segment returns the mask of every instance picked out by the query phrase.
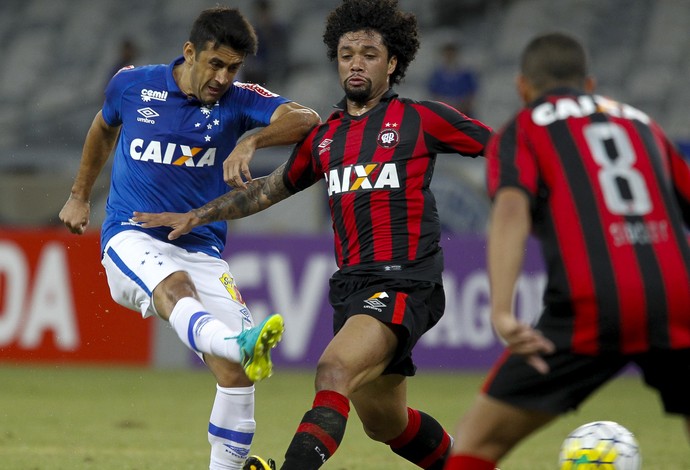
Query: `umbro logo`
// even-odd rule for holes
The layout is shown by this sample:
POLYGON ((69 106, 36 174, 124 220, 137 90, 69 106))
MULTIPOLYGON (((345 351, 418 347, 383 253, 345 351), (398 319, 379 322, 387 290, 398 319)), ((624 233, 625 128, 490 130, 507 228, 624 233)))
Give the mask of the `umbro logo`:
POLYGON ((378 292, 369 298, 364 301, 364 308, 368 308, 379 311, 383 308, 388 304, 381 299, 389 299, 389 295, 385 292, 378 292))
POLYGON ((156 111, 149 107, 145 107, 147 108, 142 108, 137 110, 138 113, 142 116, 146 118, 149 118, 158 117, 159 115, 156 111))
POLYGON ((249 453, 249 449, 245 447, 224 443, 225 449, 226 447, 226 452, 234 456, 239 458, 246 459, 249 453))
POLYGON ((330 150, 330 145, 333 141, 330 139, 326 138, 318 145, 319 151, 319 155, 323 154, 325 152, 330 150))
POLYGON ((151 119, 160 115, 156 111, 149 107, 141 108, 136 111, 143 117, 137 117, 137 121, 149 124, 155 124, 155 120, 151 119))

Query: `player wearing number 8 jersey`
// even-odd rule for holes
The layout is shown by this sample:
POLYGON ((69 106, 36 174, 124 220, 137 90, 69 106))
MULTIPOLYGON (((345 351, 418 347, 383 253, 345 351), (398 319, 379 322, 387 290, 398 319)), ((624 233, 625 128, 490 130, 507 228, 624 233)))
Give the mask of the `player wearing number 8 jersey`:
MULTIPOLYGON (((592 354, 608 351, 631 353, 646 351, 651 347, 664 348, 690 347, 688 316, 690 297, 688 268, 690 261, 681 218, 690 216, 689 207, 679 207, 670 183, 683 184, 685 161, 648 116, 626 105, 566 88, 554 90, 522 111, 500 134, 491 146, 488 187, 493 196, 504 188, 513 187, 525 192, 533 212, 533 230, 542 242, 545 261, 550 270, 545 301, 547 310, 556 314, 543 317, 539 326, 560 347, 571 347, 575 353, 592 354), (540 123, 538 115, 546 109, 553 117, 540 123)), ((682 196, 682 186, 676 189, 682 196)))
POLYGON ((508 348, 490 373, 477 400, 461 420, 452 454, 444 469, 491 470, 520 440, 559 415, 575 408, 629 363, 637 364, 647 384, 659 390, 666 412, 683 415, 686 429, 690 433, 690 388, 686 379, 690 373, 690 254, 685 229, 690 227, 690 167, 653 119, 633 107, 592 94, 594 81, 587 76, 586 55, 581 45, 571 36, 555 33, 534 38, 523 52, 518 90, 526 106, 492 138, 487 149, 488 189, 493 201, 488 247, 492 323, 508 348), (513 313, 512 297, 530 230, 539 238, 548 273, 542 314, 535 328, 520 322, 513 313))
POLYGON ((489 193, 494 196, 504 188, 517 188, 527 196, 533 216, 532 227, 542 244, 549 275, 545 300, 547 315, 542 318, 539 327, 559 347, 570 347, 575 353, 594 354, 605 352, 638 353, 649 349, 690 347, 690 327, 688 313, 690 302, 690 255, 683 230, 683 217, 690 221, 689 193, 686 163, 656 124, 645 114, 627 105, 565 87, 554 89, 521 111, 491 143, 488 180, 489 193))

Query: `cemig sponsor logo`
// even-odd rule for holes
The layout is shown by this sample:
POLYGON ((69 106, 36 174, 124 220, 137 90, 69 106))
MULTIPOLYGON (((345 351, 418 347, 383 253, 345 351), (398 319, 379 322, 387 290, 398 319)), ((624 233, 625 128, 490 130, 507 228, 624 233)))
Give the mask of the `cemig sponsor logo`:
POLYGON ((201 167, 214 165, 215 161, 216 147, 209 148, 193 147, 170 142, 164 143, 154 140, 147 142, 143 139, 139 138, 134 138, 130 145, 130 155, 134 160, 153 163, 192 167, 201 167))
POLYGON ((141 89, 141 97, 142 101, 146 102, 150 102, 152 100, 160 101, 165 102, 168 96, 168 91, 153 90, 145 89, 141 89))
POLYGON ((149 107, 141 108, 136 111, 141 115, 141 117, 137 117, 137 121, 149 124, 154 124, 157 122, 151 118, 157 117, 160 115, 156 111, 149 107))
POLYGON ((395 163, 390 162, 382 165, 378 163, 369 163, 359 164, 338 168, 334 168, 324 174, 327 184, 328 195, 330 196, 346 192, 361 190, 393 189, 400 188, 400 183, 395 163), (379 167, 381 171, 376 171, 379 167))

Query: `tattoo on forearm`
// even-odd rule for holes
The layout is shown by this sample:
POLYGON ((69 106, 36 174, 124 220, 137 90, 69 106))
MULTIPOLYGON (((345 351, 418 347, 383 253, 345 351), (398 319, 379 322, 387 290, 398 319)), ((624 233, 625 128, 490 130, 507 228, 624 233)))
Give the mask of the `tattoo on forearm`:
POLYGON ((292 194, 284 184, 284 176, 286 164, 284 163, 275 170, 266 178, 266 182, 261 188, 263 200, 265 199, 264 204, 268 204, 266 206, 261 208, 260 211, 270 206, 287 198, 292 194))
POLYGON ((257 213, 292 195, 283 182, 283 176, 285 169, 285 162, 269 175, 252 181, 246 190, 233 190, 197 209, 192 212, 199 218, 201 225, 216 221, 238 219, 257 213))

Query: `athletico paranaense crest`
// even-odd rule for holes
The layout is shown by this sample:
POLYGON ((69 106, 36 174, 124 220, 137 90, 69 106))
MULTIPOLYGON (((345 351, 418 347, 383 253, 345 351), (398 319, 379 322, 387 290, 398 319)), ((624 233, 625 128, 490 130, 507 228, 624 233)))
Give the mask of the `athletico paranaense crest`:
POLYGON ((396 146, 399 142, 400 138, 397 130, 398 124, 396 123, 386 123, 385 125, 386 127, 380 131, 377 137, 377 142, 380 147, 387 148, 392 148, 396 146))

